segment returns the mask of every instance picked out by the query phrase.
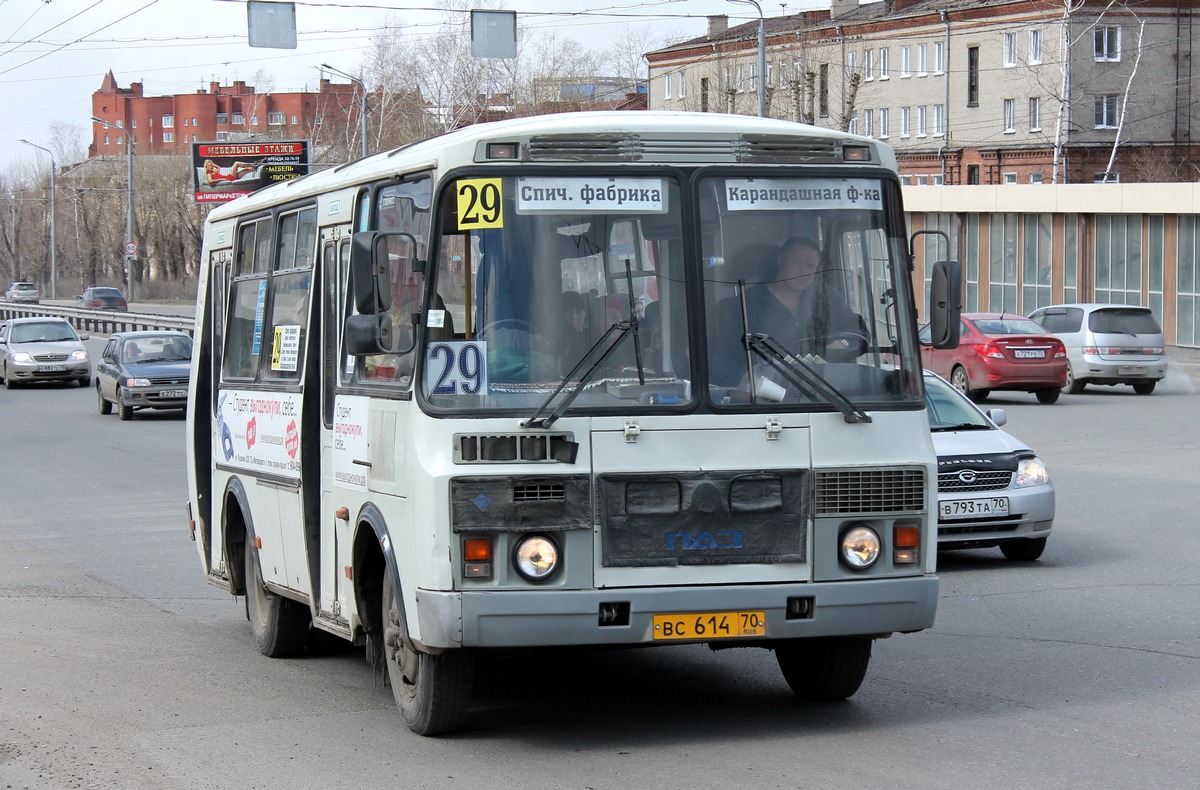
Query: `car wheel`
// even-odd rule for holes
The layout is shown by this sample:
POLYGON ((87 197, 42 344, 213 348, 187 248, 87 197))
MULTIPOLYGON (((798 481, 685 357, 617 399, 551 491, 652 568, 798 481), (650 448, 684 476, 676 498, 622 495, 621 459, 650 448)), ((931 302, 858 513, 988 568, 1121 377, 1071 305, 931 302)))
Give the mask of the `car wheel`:
POLYGON ((872 640, 868 638, 815 638, 788 640, 774 648, 778 664, 790 688, 798 698, 810 701, 828 701, 848 698, 858 690, 865 677, 871 654, 872 640))
POLYGON ((1037 560, 1041 557, 1047 543, 1047 537, 1042 538, 1017 540, 1000 544, 1000 548, 1004 556, 1011 561, 1029 562, 1037 560))
POLYGON ((0 367, 0 383, 6 383, 6 380, 3 367, 0 367))
POLYGON ((1038 401, 1043 404, 1052 404, 1056 403, 1060 396, 1061 392, 1058 388, 1044 388, 1036 391, 1036 396, 1038 401))
POLYGON ((1134 392, 1139 395, 1148 395, 1153 393, 1156 387, 1156 381, 1150 381, 1148 382, 1140 382, 1133 384, 1134 392))
POLYGON ((123 397, 122 392, 119 388, 116 393, 117 397, 117 405, 119 412, 119 416, 122 421, 127 421, 132 420, 133 414, 133 407, 125 404, 123 397))
POLYGON ((418 650, 409 639, 402 603, 398 600, 390 572, 385 567, 381 603, 383 626, 383 647, 389 680, 395 700, 408 727, 420 735, 436 735, 458 729, 465 723, 468 714, 474 673, 474 662, 470 654, 461 649, 449 649, 435 655, 418 650))
POLYGON ((96 393, 99 413, 102 415, 109 415, 112 411, 112 403, 105 398, 102 393, 100 384, 97 380, 96 385, 96 393))
POLYGON ((971 397, 972 393, 968 376, 965 370, 962 366, 955 366, 951 372, 950 381, 951 385, 965 396, 971 397))
POLYGON ((14 378, 12 377, 5 376, 4 379, 5 388, 9 390, 13 390, 18 386, 14 378))
POLYGON ((1064 389, 1068 394, 1078 394, 1083 392, 1087 382, 1080 380, 1076 380, 1069 365, 1068 366, 1066 378, 1066 383, 1064 389))
POLYGON ((77 380, 80 388, 89 388, 91 385, 91 378, 89 377, 87 378, 82 378, 77 380))
POLYGON ((244 552, 247 617, 260 652, 269 657, 282 657, 296 654, 302 650, 307 639, 311 617, 308 607, 298 602, 275 595, 267 590, 261 576, 258 551, 253 544, 247 539, 244 552))

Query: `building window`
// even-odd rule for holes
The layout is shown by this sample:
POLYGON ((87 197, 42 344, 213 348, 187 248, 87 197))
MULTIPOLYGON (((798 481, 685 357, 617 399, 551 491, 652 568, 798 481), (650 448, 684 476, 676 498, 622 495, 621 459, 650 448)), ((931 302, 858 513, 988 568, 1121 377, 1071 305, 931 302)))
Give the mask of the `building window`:
POLYGON ((1017 57, 1016 36, 1015 32, 1003 33, 1003 66, 1007 68, 1015 66, 1017 57))
POLYGON ((194 117, 192 119, 192 126, 197 128, 198 124, 198 118, 194 117))
POLYGON ((1013 185, 1017 183, 1017 174, 1013 172, 1003 173, 1003 183, 1006 185, 1013 185))
POLYGON ((910 125, 911 123, 911 108, 907 107, 901 108, 900 123, 900 136, 903 138, 909 138, 911 131, 910 125))
POLYGON ((229 138, 229 131, 217 131, 216 134, 216 141, 227 141, 229 138))
POLYGON ((1043 183, 1043 176, 1041 172, 1030 173, 1030 184, 1039 184, 1043 183))
POLYGON ((290 122, 293 126, 297 125, 298 121, 298 117, 296 115, 292 115, 291 118, 290 122))
POLYGON ((174 143, 174 132, 164 132, 162 136, 162 143, 174 143))
POLYGON ((757 92, 758 87, 758 79, 759 79, 757 63, 749 65, 748 69, 750 74, 750 90, 757 92))
POLYGON ((1031 97, 1029 100, 1029 124, 1031 132, 1037 132, 1041 131, 1041 106, 1040 97, 1031 97))
POLYGON ((928 72, 927 69, 928 45, 923 43, 917 46, 917 59, 916 68, 918 76, 926 76, 928 72))
POLYGON ((106 146, 110 145, 110 140, 109 135, 105 134, 103 138, 103 144, 106 146))
POLYGON ((859 134, 859 122, 857 114, 854 114, 851 118, 849 126, 849 133, 854 134, 859 134))
POLYGON ((242 112, 234 111, 232 118, 232 125, 244 125, 244 117, 242 112))
POLYGON ((923 174, 916 176, 916 184, 921 186, 928 185, 928 176, 923 174))
POLYGON ((934 105, 934 136, 942 136, 945 132, 945 109, 944 105, 934 105))
POLYGON ((869 137, 874 136, 873 132, 874 114, 873 110, 868 109, 863 111, 863 134, 869 137))
POLYGON ((1010 134, 1015 132, 1015 99, 1003 99, 1004 133, 1010 134))
POLYGON ((1113 26, 1099 27, 1094 32, 1094 61, 1118 62, 1121 58, 1121 28, 1113 26))
POLYGON ((686 96, 685 81, 685 74, 681 71, 677 76, 677 94, 679 98, 683 98, 686 96))
POLYGON ((944 185, 944 176, 940 174, 936 174, 931 177, 931 183, 935 185, 944 185))
POLYGON ((116 138, 116 145, 120 146, 123 145, 123 136, 119 134, 116 138))
MULTIPOLYGON (((857 73, 857 52, 848 52, 848 73, 851 74, 857 73)), ((799 78, 800 74, 797 74, 797 78, 799 78)))
POLYGON ((1095 129, 1116 129, 1118 120, 1118 94, 1109 94, 1107 95, 1099 95, 1095 97, 1095 129))
POLYGON ((879 51, 879 65, 880 79, 882 80, 890 78, 889 64, 889 52, 888 48, 881 48, 879 51))
POLYGON ((185 129, 189 124, 189 120, 186 116, 185 118, 184 116, 182 125, 185 129))
POLYGON ((829 113, 829 106, 828 97, 829 91, 828 64, 821 64, 819 68, 819 84, 818 88, 819 94, 819 113, 821 117, 828 117, 829 113))
POLYGON ((890 133, 889 127, 890 111, 888 108, 881 108, 879 111, 879 138, 885 138, 889 137, 890 133))
POLYGON ((944 73, 944 42, 935 42, 933 52, 933 70, 935 74, 940 75, 944 73))
POLYGON ((701 92, 700 97, 700 112, 709 112, 709 78, 703 76, 700 81, 700 88, 701 92))
POLYGON ((904 45, 901 49, 900 75, 902 78, 911 76, 911 45, 904 45))
MULTIPOLYGON (((663 78, 663 98, 668 99, 672 98, 671 86, 672 87, 671 73, 666 73, 663 78)), ((740 66, 739 68, 739 82, 740 80, 740 66)))
POLYGON ((267 118, 268 125, 286 125, 286 113, 279 111, 269 111, 267 118))
MULTIPOLYGON (((738 65, 736 69, 736 81, 735 79, 736 90, 740 92, 740 91, 744 90, 743 84, 744 76, 744 68, 742 65, 738 65)), ((669 97, 670 86, 668 81, 667 92, 669 97)))
POLYGON ((979 185, 980 181, 980 167, 976 164, 967 165, 967 185, 979 185))
POLYGON ((927 133, 927 106, 919 106, 917 109, 916 132, 918 137, 925 137, 927 133))
POLYGON ((968 58, 967 81, 967 105, 971 107, 977 107, 979 100, 979 47, 969 47, 967 51, 968 58))
POLYGON ((777 80, 777 87, 785 87, 788 82, 788 65, 786 60, 781 59, 778 63, 777 80))
POLYGON ((869 49, 864 51, 863 68, 864 80, 874 80, 874 50, 869 49))
POLYGON ((1031 65, 1037 65, 1042 63, 1042 29, 1033 29, 1029 31, 1029 44, 1028 63, 1031 65))
MULTIPOLYGON (((776 75, 774 62, 766 62, 766 86, 776 86, 776 75)), ((682 74, 681 76, 681 92, 682 90, 682 74)))
POLYGON ((250 123, 251 127, 255 127, 259 126, 259 119, 257 115, 253 115, 255 116, 251 116, 250 123))
POLYGON ((1094 183, 1120 183, 1119 172, 1105 172, 1101 173, 1096 173, 1094 176, 1094 183))
POLYGON ((216 115, 216 124, 219 126, 228 125, 229 119, 227 112, 218 112, 216 115))
POLYGON ((136 119, 131 119, 131 125, 130 123, 131 128, 137 128, 137 126, 136 119))
POLYGON ((161 124, 163 128, 174 128, 174 119, 173 114, 164 114, 162 117, 162 124, 161 124))
POLYGON ((1022 214, 1024 229, 1022 236, 1022 302, 1021 309, 1025 312, 1052 304, 1052 265, 1053 233, 1052 214, 1022 214))

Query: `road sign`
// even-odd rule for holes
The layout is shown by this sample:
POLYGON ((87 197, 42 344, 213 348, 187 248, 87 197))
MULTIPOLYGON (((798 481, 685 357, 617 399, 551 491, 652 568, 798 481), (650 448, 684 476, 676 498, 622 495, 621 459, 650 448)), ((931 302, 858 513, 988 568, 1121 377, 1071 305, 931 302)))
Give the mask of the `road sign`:
POLYGON ((127 255, 136 255, 138 250, 138 246, 136 242, 130 241, 124 245, 124 250, 127 255))

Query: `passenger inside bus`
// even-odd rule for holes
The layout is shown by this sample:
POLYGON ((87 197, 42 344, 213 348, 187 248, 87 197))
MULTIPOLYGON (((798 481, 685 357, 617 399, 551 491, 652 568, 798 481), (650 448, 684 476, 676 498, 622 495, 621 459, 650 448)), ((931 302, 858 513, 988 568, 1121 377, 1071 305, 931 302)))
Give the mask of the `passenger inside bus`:
MULTIPOLYGON (((869 341, 865 321, 850 308, 843 293, 827 277, 819 245, 809 237, 797 236, 787 240, 776 255, 768 273, 756 285, 746 276, 745 320, 750 332, 767 334, 791 353, 811 361, 838 362, 851 361, 864 352, 869 341)), ((743 317, 740 297, 732 297, 718 304, 713 336, 712 380, 717 386, 738 386, 746 374, 746 354, 743 342, 743 317)), ((753 249, 752 253, 761 255, 763 249, 753 249)))

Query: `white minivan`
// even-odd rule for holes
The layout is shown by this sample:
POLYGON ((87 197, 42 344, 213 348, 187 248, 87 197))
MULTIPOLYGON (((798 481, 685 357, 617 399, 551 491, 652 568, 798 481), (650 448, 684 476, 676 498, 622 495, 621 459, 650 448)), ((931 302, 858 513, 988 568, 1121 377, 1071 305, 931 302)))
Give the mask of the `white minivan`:
POLYGON ((1146 395, 1153 392, 1158 381, 1165 378, 1167 369, 1164 337, 1160 326, 1149 308, 1131 305, 1086 303, 1043 306, 1028 316, 1061 339, 1066 347, 1068 362, 1066 393, 1080 393, 1088 384, 1131 385, 1137 394, 1146 395))

